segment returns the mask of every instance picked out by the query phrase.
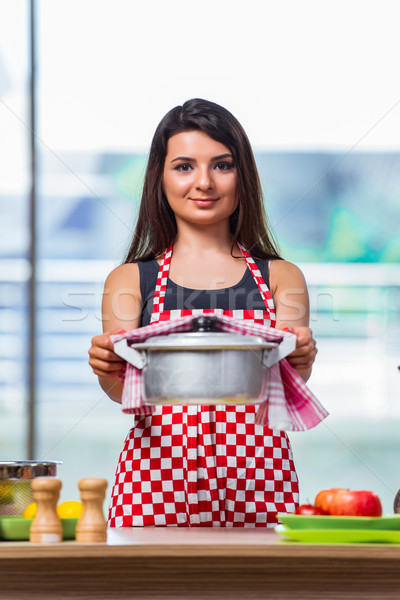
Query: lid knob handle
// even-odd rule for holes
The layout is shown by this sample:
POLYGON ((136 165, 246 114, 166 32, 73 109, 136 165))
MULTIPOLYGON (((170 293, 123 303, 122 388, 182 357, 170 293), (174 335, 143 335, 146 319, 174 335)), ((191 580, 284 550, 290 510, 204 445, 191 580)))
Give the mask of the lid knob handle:
POLYGON ((197 332, 206 332, 213 331, 215 327, 216 321, 215 317, 211 316, 200 316, 195 318, 194 318, 192 322, 193 330, 197 332))

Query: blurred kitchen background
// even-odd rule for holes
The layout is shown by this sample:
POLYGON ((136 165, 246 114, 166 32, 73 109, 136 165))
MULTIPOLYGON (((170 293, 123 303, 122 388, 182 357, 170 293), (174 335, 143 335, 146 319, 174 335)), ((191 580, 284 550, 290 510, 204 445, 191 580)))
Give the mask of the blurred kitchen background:
POLYGON ((302 267, 310 288, 311 324, 320 349, 309 386, 331 414, 324 423, 309 432, 290 434, 301 487, 301 502, 312 500, 319 489, 338 486, 374 490, 382 499, 385 512, 391 512, 394 496, 400 486, 399 317, 400 295, 400 79, 397 75, 400 50, 398 2, 386 0, 368 2, 335 0, 274 3, 268 0, 188 3, 156 1, 0 0, 0 460, 20 460, 30 458, 64 461, 57 472, 63 482, 62 499, 78 499, 77 481, 83 476, 106 476, 111 487, 118 456, 132 419, 103 394, 87 362, 91 337, 101 331, 101 295, 105 276, 123 260, 135 224, 147 152, 155 126, 169 109, 191 97, 204 97, 226 106, 241 120, 253 144, 264 188, 268 214, 284 256, 302 267), (36 176, 34 183, 36 246, 31 248, 32 146, 36 176), (35 353, 31 354, 30 325, 35 322, 33 341, 35 353), (31 36, 34 31, 33 81, 31 36))

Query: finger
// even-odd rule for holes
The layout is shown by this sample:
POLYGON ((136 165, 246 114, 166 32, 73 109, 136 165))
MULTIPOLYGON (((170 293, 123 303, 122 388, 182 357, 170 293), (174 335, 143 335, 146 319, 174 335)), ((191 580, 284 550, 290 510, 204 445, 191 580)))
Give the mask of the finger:
POLYGON ((102 347, 96 346, 98 347, 93 347, 89 349, 88 353, 91 358, 96 359, 103 360, 109 362, 115 362, 122 361, 121 357, 119 356, 111 350, 102 347))
POLYGON ((108 334, 103 334, 98 336, 94 336, 91 341, 92 347, 93 348, 106 348, 110 350, 113 350, 114 345, 110 338, 110 334, 106 333, 108 334))
POLYGON ((120 375, 123 371, 119 371, 110 373, 96 368, 97 369, 93 369, 93 373, 99 377, 104 378, 110 379, 112 380, 121 378, 120 375))
POLYGON ((292 366, 298 374, 301 372, 308 371, 312 369, 313 365, 313 363, 307 363, 305 364, 293 366, 292 364, 292 366))
POLYGON ((298 348, 290 354, 289 353, 288 358, 290 358, 294 360, 306 360, 306 357, 314 358, 318 351, 318 350, 314 344, 310 344, 310 345, 299 348, 298 348))
POLYGON ((102 371, 108 374, 113 373, 117 373, 125 367, 125 361, 108 361, 100 360, 96 358, 90 358, 89 363, 93 370, 97 369, 102 371))
POLYGON ((304 359, 304 357, 308 356, 312 356, 316 354, 316 347, 312 344, 308 344, 308 345, 297 348, 291 353, 290 352, 289 357, 294 358, 299 358, 304 359))
POLYGON ((297 360, 299 361, 290 360, 288 361, 291 365, 297 369, 308 367, 313 365, 314 361, 314 358, 309 358, 306 360, 297 360))
POLYGON ((290 354, 289 357, 293 359, 298 359, 303 360, 307 357, 309 356, 310 358, 314 357, 317 353, 318 351, 316 347, 312 345, 310 345, 297 349, 290 354))
POLYGON ((313 360, 313 357, 309 355, 305 356, 293 357, 288 357, 288 361, 293 365, 297 365, 305 363, 310 361, 313 360))
POLYGON ((312 331, 309 327, 303 326, 294 326, 292 329, 294 334, 296 334, 298 338, 303 340, 306 339, 310 340, 312 337, 313 332, 312 331))
POLYGON ((314 346, 315 344, 315 340, 313 340, 312 336, 306 332, 302 332, 298 334, 297 335, 296 347, 310 346, 314 346))
POLYGON ((109 356, 99 356, 98 354, 90 355, 89 362, 91 364, 98 364, 102 363, 110 366, 110 368, 116 369, 120 366, 125 366, 126 362, 116 355, 108 357, 109 356))
POLYGON ((316 350, 310 354, 303 356, 296 357, 288 356, 287 359, 289 363, 297 368, 303 368, 312 366, 315 360, 317 354, 317 350, 316 350))
POLYGON ((294 368, 299 371, 300 370, 304 370, 308 369, 312 367, 314 363, 314 360, 295 362, 291 360, 288 360, 289 364, 294 368))
POLYGON ((301 339, 298 338, 295 351, 294 352, 302 353, 307 352, 311 352, 315 350, 316 346, 316 342, 313 338, 301 339))
POLYGON ((114 344, 110 336, 113 335, 124 333, 127 331, 123 329, 117 329, 119 330, 114 330, 110 332, 107 332, 97 336, 94 336, 91 341, 93 347, 99 347, 108 348, 109 350, 113 350, 114 344))
POLYGON ((115 363, 109 363, 105 362, 102 360, 89 360, 89 363, 93 370, 96 369, 100 371, 104 371, 106 373, 118 373, 126 366, 121 364, 115 363))
POLYGON ((99 377, 111 379, 119 379, 122 371, 118 371, 110 373, 96 368, 97 369, 93 369, 93 373, 99 377))

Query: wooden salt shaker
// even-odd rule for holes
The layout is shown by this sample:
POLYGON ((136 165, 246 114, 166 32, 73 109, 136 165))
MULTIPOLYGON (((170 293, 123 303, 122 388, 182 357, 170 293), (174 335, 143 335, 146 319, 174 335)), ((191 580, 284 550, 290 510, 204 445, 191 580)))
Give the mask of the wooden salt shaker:
POLYGON ((34 543, 58 543, 62 541, 62 526, 56 510, 60 491, 62 484, 60 480, 50 477, 39 477, 33 479, 31 484, 33 493, 33 497, 37 504, 37 510, 30 529, 30 541, 34 543))
POLYGON ((76 533, 76 541, 80 543, 99 543, 107 541, 107 525, 103 513, 103 504, 108 483, 107 480, 100 478, 86 478, 79 481, 78 485, 82 504, 82 515, 78 522, 76 533))

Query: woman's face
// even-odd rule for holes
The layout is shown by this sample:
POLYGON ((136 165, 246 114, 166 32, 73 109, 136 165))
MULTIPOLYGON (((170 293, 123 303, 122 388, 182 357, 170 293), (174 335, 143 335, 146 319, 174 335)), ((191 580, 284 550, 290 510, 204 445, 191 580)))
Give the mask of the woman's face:
POLYGON ((174 135, 169 139, 163 174, 163 189, 171 208, 175 214, 178 226, 180 221, 184 221, 201 225, 210 225, 226 221, 229 225, 229 218, 237 206, 238 201, 237 186, 237 172, 232 155, 227 147, 200 131, 186 131, 174 135))

